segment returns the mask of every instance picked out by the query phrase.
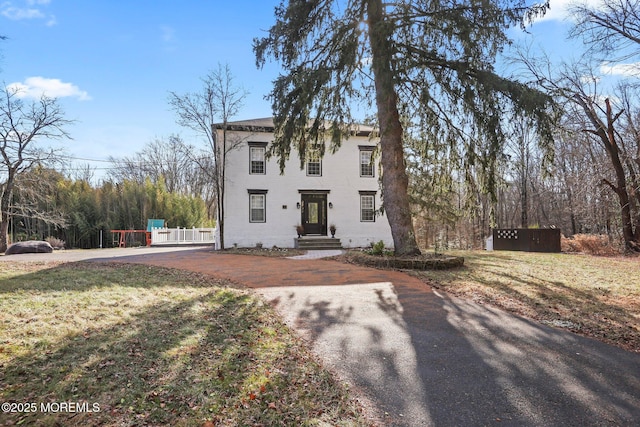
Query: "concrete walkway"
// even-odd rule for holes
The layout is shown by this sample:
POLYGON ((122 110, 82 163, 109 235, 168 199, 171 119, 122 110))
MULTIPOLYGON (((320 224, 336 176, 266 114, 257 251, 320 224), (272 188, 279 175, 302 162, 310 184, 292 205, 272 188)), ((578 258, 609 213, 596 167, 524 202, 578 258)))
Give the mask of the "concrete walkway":
POLYGON ((340 255, 344 252, 341 250, 308 250, 305 254, 291 257, 287 257, 287 259, 301 260, 308 259, 317 259, 331 257, 340 255))
POLYGON ((401 272, 377 270, 326 260, 308 259, 298 260, 212 253, 209 248, 168 252, 151 252, 122 257, 102 257, 102 261, 125 261, 186 269, 241 283, 261 294, 281 313, 286 322, 306 337, 315 352, 344 379, 367 397, 386 426, 633 426, 640 420, 640 354, 632 353, 560 330, 551 328, 492 308, 436 292, 418 280, 401 272))

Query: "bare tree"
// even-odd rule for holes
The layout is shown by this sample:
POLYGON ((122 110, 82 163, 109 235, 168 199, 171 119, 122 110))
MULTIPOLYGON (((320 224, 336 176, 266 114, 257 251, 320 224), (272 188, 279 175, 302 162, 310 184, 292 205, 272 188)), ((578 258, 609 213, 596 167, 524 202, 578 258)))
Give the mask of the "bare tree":
MULTIPOLYGON (((627 144, 620 130, 623 126, 620 120, 625 112, 624 107, 615 106, 610 96, 601 96, 597 86, 599 78, 593 75, 590 70, 577 67, 565 67, 563 71, 554 75, 546 73, 538 68, 541 61, 523 57, 522 60, 534 75, 537 82, 549 92, 567 101, 566 107, 568 111, 573 109, 572 115, 580 115, 585 119, 582 130, 592 136, 591 141, 604 149, 613 176, 602 176, 600 181, 614 192, 618 200, 622 234, 626 250, 640 251, 640 216, 633 213, 637 208, 635 196, 638 187, 633 185, 638 179, 633 167, 633 162, 629 162, 627 144)), ((629 141, 636 146, 640 143, 629 141)))
POLYGON ((97 168, 89 163, 79 164, 72 168, 71 169, 70 177, 75 180, 80 181, 84 181, 90 183, 94 181, 96 177, 95 174, 97 168))
POLYGON ((215 202, 215 190, 212 183, 199 171, 212 169, 214 164, 211 155, 206 155, 196 159, 193 153, 196 151, 194 147, 185 143, 180 135, 171 135, 167 138, 157 138, 145 145, 142 150, 129 157, 115 158, 111 156, 110 161, 114 164, 108 176, 116 182, 133 181, 143 184, 147 178, 156 183, 163 180, 168 192, 201 197, 207 205, 208 211, 212 218, 215 214, 214 210, 215 202))
POLYGON ((110 157, 113 167, 110 171, 109 176, 118 182, 129 180, 142 183, 148 178, 154 183, 164 179, 168 192, 188 193, 191 186, 189 182, 193 171, 190 167, 192 163, 186 153, 189 149, 179 135, 171 135, 167 138, 157 138, 145 145, 142 150, 129 157, 116 158, 110 157))
POLYGON ((55 99, 43 95, 39 100, 31 102, 24 102, 20 97, 20 93, 18 89, 3 87, 0 91, 0 164, 2 168, 0 172, 1 185, 0 208, 0 251, 4 252, 8 245, 8 228, 11 215, 11 201, 16 182, 21 175, 37 164, 43 164, 57 157, 56 153, 51 149, 42 148, 40 143, 45 140, 71 138, 64 128, 73 122, 64 118, 64 112, 55 99))
POLYGON ((621 61, 640 54, 640 0, 607 0, 596 6, 585 3, 577 3, 571 6, 572 16, 576 19, 576 23, 571 32, 572 37, 580 37, 594 52, 605 55, 604 60, 611 61, 621 61), (616 59, 611 57, 612 51, 619 55, 616 59))
POLYGON ((63 179, 63 175, 54 169, 44 167, 37 165, 21 174, 15 187, 11 205, 12 219, 12 238, 15 238, 15 231, 21 229, 28 236, 37 236, 41 239, 54 234, 56 230, 64 228, 66 224, 66 220, 63 207, 57 203, 56 197, 58 190, 58 185, 63 179))
POLYGON ((217 227, 220 238, 220 249, 224 249, 224 224, 225 214, 224 205, 225 189, 226 157, 229 152, 237 147, 241 141, 229 140, 227 131, 229 119, 238 114, 248 93, 241 86, 237 86, 229 66, 218 64, 218 69, 212 71, 202 79, 203 86, 200 92, 190 93, 182 95, 170 91, 169 104, 178 116, 177 123, 194 131, 203 138, 207 148, 202 152, 194 152, 192 158, 201 166, 200 171, 211 180, 216 190, 217 227), (208 167, 210 162, 203 161, 203 153, 212 156, 214 163, 213 168, 208 167), (222 139, 218 138, 218 129, 222 130, 222 139))

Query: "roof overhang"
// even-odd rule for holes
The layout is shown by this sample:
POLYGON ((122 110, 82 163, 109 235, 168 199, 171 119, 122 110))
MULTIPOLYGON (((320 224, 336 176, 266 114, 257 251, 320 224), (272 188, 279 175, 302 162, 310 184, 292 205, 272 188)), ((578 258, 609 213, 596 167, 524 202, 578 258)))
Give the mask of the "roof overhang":
MULTIPOLYGON (((257 133, 273 133, 275 128, 273 117, 227 122, 227 130, 234 131, 241 131, 257 133)), ((352 127, 352 135, 357 136, 370 136, 372 132, 378 131, 377 129, 369 125, 359 124, 354 124, 352 127)), ((221 122, 214 125, 217 129, 222 129, 223 125, 221 122)))

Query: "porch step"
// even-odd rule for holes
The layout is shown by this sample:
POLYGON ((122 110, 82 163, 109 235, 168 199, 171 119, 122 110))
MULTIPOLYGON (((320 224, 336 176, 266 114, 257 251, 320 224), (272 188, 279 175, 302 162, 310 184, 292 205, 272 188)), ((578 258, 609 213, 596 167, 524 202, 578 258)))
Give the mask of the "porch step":
POLYGON ((338 238, 320 237, 303 237, 294 239, 295 243, 295 248, 306 250, 342 249, 341 240, 338 238))

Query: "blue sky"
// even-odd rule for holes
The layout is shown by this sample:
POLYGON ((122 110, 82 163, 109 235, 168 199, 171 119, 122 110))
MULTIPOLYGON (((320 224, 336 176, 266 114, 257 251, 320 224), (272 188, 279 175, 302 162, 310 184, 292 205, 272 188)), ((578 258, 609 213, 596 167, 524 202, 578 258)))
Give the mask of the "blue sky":
POLYGON ((175 116, 167 105, 168 91, 180 93, 199 90, 201 77, 220 63, 228 63, 238 82, 250 92, 242 112, 242 118, 270 116, 270 104, 263 99, 276 72, 275 66, 270 66, 261 71, 257 69, 251 47, 253 38, 261 34, 261 29, 268 29, 273 17, 274 1, 217 1, 183 0, 170 2, 145 0, 74 1, 70 0, 15 0, 4 2, 0 1, 0 33, 10 38, 0 44, 0 76, 5 85, 22 84, 25 92, 39 97, 44 88, 48 95, 58 97, 67 117, 78 122, 69 128, 73 140, 63 142, 69 154, 75 157, 91 159, 105 159, 110 155, 118 157, 132 154, 156 137, 165 137, 173 133, 181 133, 185 139, 193 138, 187 131, 175 124, 175 116))
MULTIPOLYGON (((188 142, 197 143, 190 131, 178 126, 167 102, 168 92, 184 93, 198 90, 201 83, 199 79, 220 63, 229 65, 236 79, 249 93, 239 119, 271 116, 270 103, 264 100, 278 71, 277 64, 267 65, 262 71, 256 68, 252 45, 253 38, 262 35, 274 22, 273 11, 279 0, 204 1, 200 0, 160 1, 142 0, 0 0, 0 33, 9 39, 0 43, 0 75, 5 85, 19 84, 25 95, 38 96, 43 92, 58 98, 68 118, 78 121, 69 130, 73 140, 64 142, 67 154, 78 159, 78 163, 104 168, 109 164, 83 160, 130 156, 154 139, 178 133, 188 142)), ((557 57, 570 56, 569 44, 564 42, 568 27, 562 20, 565 0, 551 0, 551 13, 543 21, 535 24, 529 37, 536 46, 543 46, 557 57)))

